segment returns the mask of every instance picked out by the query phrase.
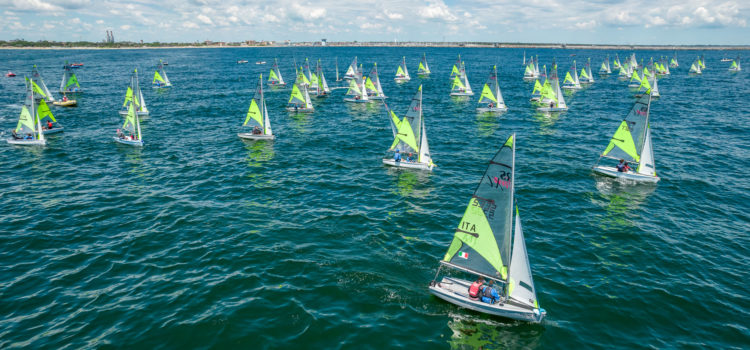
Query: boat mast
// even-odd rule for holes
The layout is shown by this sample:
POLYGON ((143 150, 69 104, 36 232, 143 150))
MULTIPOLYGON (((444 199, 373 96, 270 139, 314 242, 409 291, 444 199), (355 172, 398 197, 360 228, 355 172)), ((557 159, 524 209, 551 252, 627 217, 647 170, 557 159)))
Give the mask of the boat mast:
MULTIPOLYGON (((514 228, 515 224, 513 220, 514 206, 515 169, 515 154, 516 134, 515 131, 512 135, 513 139, 512 144, 511 181, 510 204, 511 208, 508 220, 510 220, 511 226, 511 236, 513 236, 514 228)), ((506 252, 508 253, 508 262, 509 260, 507 271, 508 271, 506 283, 506 287, 510 282, 510 275, 512 259, 510 252, 506 252)), ((509 293, 509 288, 505 288, 505 296, 507 300, 509 293)), ((512 246, 514 242, 511 241, 509 245, 510 250, 512 251, 512 246)))

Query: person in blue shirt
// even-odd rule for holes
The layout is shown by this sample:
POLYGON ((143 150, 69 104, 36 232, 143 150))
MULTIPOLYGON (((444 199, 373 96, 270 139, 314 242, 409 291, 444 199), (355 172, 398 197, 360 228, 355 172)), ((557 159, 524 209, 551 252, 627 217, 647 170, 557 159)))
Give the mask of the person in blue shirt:
POLYGON ((488 284, 484 286, 482 294, 481 301, 486 303, 493 304, 498 300, 500 299, 500 296, 497 291, 494 287, 494 281, 490 280, 488 284))
POLYGON ((395 151, 394 158, 394 159, 396 162, 400 162, 401 161, 401 157, 400 152, 397 148, 395 151))
POLYGON ((407 162, 414 162, 413 154, 411 153, 409 153, 406 159, 407 162))

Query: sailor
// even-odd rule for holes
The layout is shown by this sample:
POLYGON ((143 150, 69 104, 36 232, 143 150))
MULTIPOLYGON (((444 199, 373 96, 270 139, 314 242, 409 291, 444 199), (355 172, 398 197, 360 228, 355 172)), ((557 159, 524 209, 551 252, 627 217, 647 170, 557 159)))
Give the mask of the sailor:
POLYGON ((490 280, 488 284, 489 285, 484 286, 481 299, 482 302, 493 304, 500 298, 499 294, 493 286, 494 282, 493 280, 490 280))
POLYGON ((252 132, 253 134, 257 135, 262 133, 259 127, 257 126, 255 126, 252 132))
POLYGON ((407 162, 414 162, 413 154, 411 153, 409 153, 406 159, 407 162))
POLYGON ((53 126, 52 122, 48 120, 47 123, 47 129, 53 129, 54 126, 53 126))
POLYGON ((628 162, 625 162, 623 168, 624 169, 623 172, 626 172, 630 170, 631 169, 628 164, 628 162))
POLYGON ((620 159, 619 164, 616 165, 617 171, 620 172, 625 172, 625 166, 624 159, 620 159))
POLYGON ((396 162, 400 162, 401 161, 401 157, 400 152, 397 148, 395 151, 394 157, 394 161, 396 162))
POLYGON ((481 288, 484 282, 484 278, 480 276, 475 282, 473 282, 469 288, 469 296, 471 299, 478 300, 480 296, 480 294, 481 288))
POLYGON ((62 99, 62 102, 67 102, 68 100, 67 96, 65 94, 62 99))
POLYGON ((554 108, 554 101, 551 101, 550 104, 550 108, 554 108))

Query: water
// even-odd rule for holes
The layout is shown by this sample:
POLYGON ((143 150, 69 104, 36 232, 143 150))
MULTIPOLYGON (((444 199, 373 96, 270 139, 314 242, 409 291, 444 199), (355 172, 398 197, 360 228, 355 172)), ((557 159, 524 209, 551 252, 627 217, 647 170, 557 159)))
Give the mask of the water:
MULTIPOLYGON (((36 63, 51 90, 57 90, 64 60, 86 63, 77 73, 85 91, 76 109, 53 109, 66 133, 49 138, 46 148, 0 146, 0 348, 132 347, 137 348, 371 348, 400 347, 435 348, 572 347, 617 348, 741 348, 750 345, 747 259, 750 242, 749 118, 747 71, 730 74, 720 52, 706 52, 706 74, 690 78, 686 72, 696 52, 678 52, 681 67, 658 83, 663 97, 652 104, 651 118, 657 170, 662 180, 657 186, 632 186, 593 176, 590 169, 634 101, 625 84, 610 76, 566 98, 570 111, 553 117, 536 114, 528 100, 532 85, 522 81, 521 50, 448 48, 249 48, 235 49, 0 51, 1 62, 20 76, 0 79, 0 129, 14 128, 23 98, 23 76, 36 63), (427 288, 488 160, 512 131, 518 133, 516 189, 539 300, 549 316, 541 326, 507 321, 457 308, 430 295, 427 288), (436 171, 425 173, 387 169, 380 162, 393 138, 382 105, 343 104, 344 89, 315 102, 315 114, 295 116, 282 110, 290 91, 266 92, 276 142, 244 143, 236 138, 259 74, 266 73, 277 56, 286 80, 293 81, 293 60, 323 58, 329 83, 334 84, 333 60, 337 56, 341 75, 355 54, 368 70, 377 60, 389 105, 402 115, 421 80, 398 85, 391 79, 403 54, 413 75, 424 50, 434 73, 424 84, 424 112, 436 171), (111 138, 123 119, 117 114, 133 67, 138 67, 151 116, 142 123, 145 146, 142 150, 116 145, 111 138), (473 108, 492 64, 498 65, 501 88, 510 111, 500 116, 477 115, 473 108), (476 95, 471 100, 450 99, 448 74, 458 52, 465 60, 476 95), (156 91, 147 87, 159 58, 167 59, 172 91, 156 91)), ((574 58, 591 57, 595 72, 607 51, 527 50, 549 66, 555 56, 564 72, 574 58)), ((673 53, 641 51, 638 59, 673 53)))

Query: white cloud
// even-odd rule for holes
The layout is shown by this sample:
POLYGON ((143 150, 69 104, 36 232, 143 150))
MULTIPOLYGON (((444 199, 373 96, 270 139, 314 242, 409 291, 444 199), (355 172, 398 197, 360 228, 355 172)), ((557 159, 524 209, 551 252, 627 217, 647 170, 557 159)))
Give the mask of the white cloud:
POLYGON ((457 18, 450 10, 443 1, 439 0, 432 0, 428 2, 427 6, 421 7, 418 12, 421 17, 428 19, 437 19, 451 22, 456 20, 457 18))
POLYGON ((196 20, 197 19, 203 23, 205 24, 212 25, 214 25, 213 24, 212 20, 208 17, 202 14, 200 14, 196 16, 196 20))
POLYGON ((96 20, 95 23, 98 24, 104 24, 104 20, 99 19, 101 20, 96 20))
POLYGON ((121 29, 126 31, 131 29, 131 26, 129 25, 121 25, 120 28, 121 29))
POLYGON ((188 22, 183 22, 182 27, 189 29, 199 29, 200 27, 195 23, 187 21, 188 22))
POLYGON ((23 11, 61 11, 62 9, 61 7, 44 1, 38 0, 13 0, 12 3, 15 9, 23 11))
POLYGON ((575 27, 579 29, 586 30, 591 29, 597 26, 597 24, 596 20, 595 20, 591 19, 593 20, 582 22, 577 22, 575 25, 575 27))
POLYGON ((403 19, 403 15, 399 13, 394 13, 387 10, 385 10, 384 13, 388 19, 393 20, 403 19))

